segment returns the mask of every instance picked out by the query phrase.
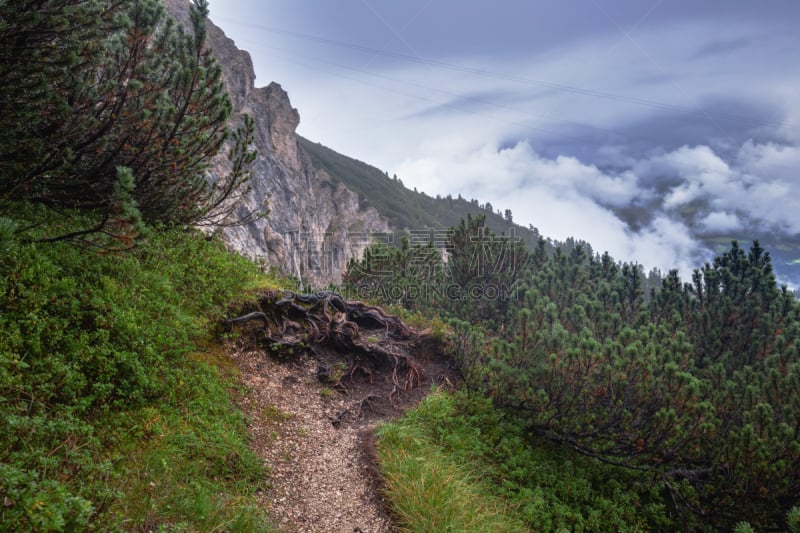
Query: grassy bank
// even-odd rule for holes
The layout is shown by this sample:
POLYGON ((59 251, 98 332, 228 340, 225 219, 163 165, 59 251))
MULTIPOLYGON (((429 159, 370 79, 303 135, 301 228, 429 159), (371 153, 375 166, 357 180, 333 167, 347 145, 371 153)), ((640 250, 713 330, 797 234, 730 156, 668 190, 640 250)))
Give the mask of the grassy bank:
POLYGON ((648 492, 635 476, 531 437, 519 423, 493 408, 489 400, 474 397, 465 392, 450 394, 437 392, 429 396, 403 418, 382 427, 379 432, 378 451, 386 486, 386 496, 408 532, 426 532, 617 531, 642 531, 672 528, 658 499, 648 492))
MULTIPOLYGON (((124 253, 97 253, 63 243, 33 243, 37 234, 51 227, 26 232, 27 241, 5 240, 0 259, 0 419, 0 531, 106 531, 110 530, 229 531, 271 531, 267 516, 254 505, 254 493, 268 482, 268 473, 247 446, 245 421, 235 406, 235 374, 214 338, 216 325, 230 303, 245 296, 248 290, 271 283, 253 264, 226 252, 221 244, 186 231, 153 232, 139 247, 124 253)), ((22 215, 17 221, 21 228, 26 224, 22 215)))

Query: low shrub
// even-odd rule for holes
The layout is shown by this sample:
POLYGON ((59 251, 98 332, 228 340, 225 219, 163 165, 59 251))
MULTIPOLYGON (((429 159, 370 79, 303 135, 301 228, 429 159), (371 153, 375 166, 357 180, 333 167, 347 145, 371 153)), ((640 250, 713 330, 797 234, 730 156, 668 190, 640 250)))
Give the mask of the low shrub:
MULTIPOLYGON (((240 523, 239 531, 268 530, 265 514, 252 508, 252 492, 264 484, 265 473, 247 445, 244 421, 232 402, 232 380, 220 372, 220 359, 201 355, 213 350, 212 331, 228 305, 260 280, 257 266, 225 251, 220 243, 188 230, 152 231, 139 247, 123 253, 97 253, 65 243, 36 243, 36 230, 26 233, 27 242, 5 237, 0 263, 0 369, 0 475, 0 529, 11 531, 68 531, 151 528, 156 522, 183 530, 238 529, 231 524, 240 523), (121 522, 111 518, 120 512, 121 522)), ((23 209, 16 224, 25 226, 23 209)))

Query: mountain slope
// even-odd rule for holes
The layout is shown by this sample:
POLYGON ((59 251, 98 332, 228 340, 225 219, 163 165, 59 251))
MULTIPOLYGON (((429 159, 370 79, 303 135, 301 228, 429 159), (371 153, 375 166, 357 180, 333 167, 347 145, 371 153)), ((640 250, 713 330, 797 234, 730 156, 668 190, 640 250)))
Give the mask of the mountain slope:
MULTIPOLYGON (((400 179, 393 179, 379 169, 341 154, 296 135, 300 116, 279 84, 274 82, 265 87, 256 87, 252 61, 248 53, 240 49, 216 26, 208 22, 208 43, 222 67, 225 84, 234 104, 233 123, 243 114, 252 115, 255 125, 255 145, 258 155, 252 168, 251 190, 238 205, 238 214, 242 215, 268 204, 270 211, 269 217, 242 225, 221 228, 221 235, 229 248, 294 276, 307 285, 318 286, 339 283, 350 258, 360 257, 372 236, 389 234, 396 243, 402 234, 408 236, 415 242, 427 242, 431 230, 444 232, 468 216, 485 215, 487 226, 497 234, 513 235, 532 248, 540 237, 537 230, 513 224, 487 205, 457 197, 435 198, 406 188, 400 179)), ((188 0, 162 0, 168 10, 180 22, 187 23, 188 0)), ((223 154, 217 157, 212 166, 212 177, 225 175, 230 163, 223 154)), ((436 240, 445 240, 442 233, 435 236, 436 240)))
POLYGON ((434 198, 419 192, 410 190, 404 186, 401 180, 389 177, 386 173, 375 167, 336 152, 331 149, 298 136, 299 144, 308 154, 316 167, 325 171, 336 182, 340 182, 359 195, 359 202, 362 207, 373 207, 385 218, 394 231, 405 233, 423 233, 427 230, 443 230, 456 225, 469 214, 473 216, 480 214, 486 215, 486 225, 498 234, 513 234, 530 246, 536 243, 540 235, 535 228, 526 228, 509 222, 496 212, 483 208, 475 201, 469 201, 459 197, 434 198))
MULTIPOLYGON (((286 92, 275 81, 264 87, 255 87, 255 73, 250 55, 237 47, 220 28, 208 22, 208 44, 222 67, 224 82, 233 102, 232 122, 236 124, 245 113, 254 119, 257 157, 252 167, 251 190, 237 206, 239 217, 268 204, 270 215, 243 225, 224 227, 221 231, 222 237, 230 249, 288 273, 310 285, 321 286, 339 282, 349 258, 360 254, 366 244, 366 240, 348 238, 347 234, 389 231, 388 227, 376 210, 359 206, 358 196, 341 183, 334 183, 325 172, 316 169, 298 143, 295 132, 300 120, 299 112, 293 108, 286 92)), ((188 18, 189 0, 162 0, 170 13, 185 26, 188 18)), ((212 178, 219 178, 229 171, 230 163, 224 151, 211 163, 212 178)))

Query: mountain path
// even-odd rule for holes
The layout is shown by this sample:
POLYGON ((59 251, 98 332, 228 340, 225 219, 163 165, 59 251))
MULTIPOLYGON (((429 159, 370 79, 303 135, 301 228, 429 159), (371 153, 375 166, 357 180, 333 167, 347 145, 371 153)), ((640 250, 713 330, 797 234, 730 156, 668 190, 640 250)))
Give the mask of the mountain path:
POLYGON ((320 362, 308 352, 287 361, 241 343, 230 348, 231 357, 239 369, 239 379, 246 389, 239 403, 249 420, 250 445, 271 470, 269 477, 271 488, 259 494, 259 499, 282 531, 294 533, 381 533, 398 531, 382 495, 374 448, 374 431, 380 422, 397 416, 424 396, 435 385, 449 386, 456 379, 449 363, 437 353, 413 354, 422 369, 422 379, 418 386, 408 391, 395 391, 389 376, 347 380, 347 390, 337 390, 327 386, 319 379, 320 362))

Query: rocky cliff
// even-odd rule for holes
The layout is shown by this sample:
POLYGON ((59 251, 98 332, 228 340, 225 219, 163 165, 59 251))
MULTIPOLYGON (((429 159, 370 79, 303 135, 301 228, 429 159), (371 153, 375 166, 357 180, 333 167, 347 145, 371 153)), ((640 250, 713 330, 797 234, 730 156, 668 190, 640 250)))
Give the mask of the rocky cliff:
MULTIPOLYGON (((339 282, 349 257, 360 256, 369 240, 369 233, 389 231, 389 227, 375 209, 361 206, 358 195, 332 179, 327 173, 314 167, 308 155, 300 146, 295 132, 300 120, 299 113, 292 107, 287 94, 278 83, 273 82, 265 87, 256 88, 254 68, 249 54, 241 50, 213 23, 208 24, 208 43, 221 64, 227 88, 234 104, 233 124, 244 113, 254 118, 256 131, 255 147, 259 154, 252 168, 251 191, 238 208, 243 213, 262 206, 266 200, 271 211, 268 217, 243 226, 222 228, 222 236, 228 247, 244 255, 277 267, 309 284, 320 286, 339 282)), ((170 13, 188 28, 188 0, 162 0, 170 13)), ((224 172, 228 162, 221 156, 212 166, 212 174, 224 172)))

